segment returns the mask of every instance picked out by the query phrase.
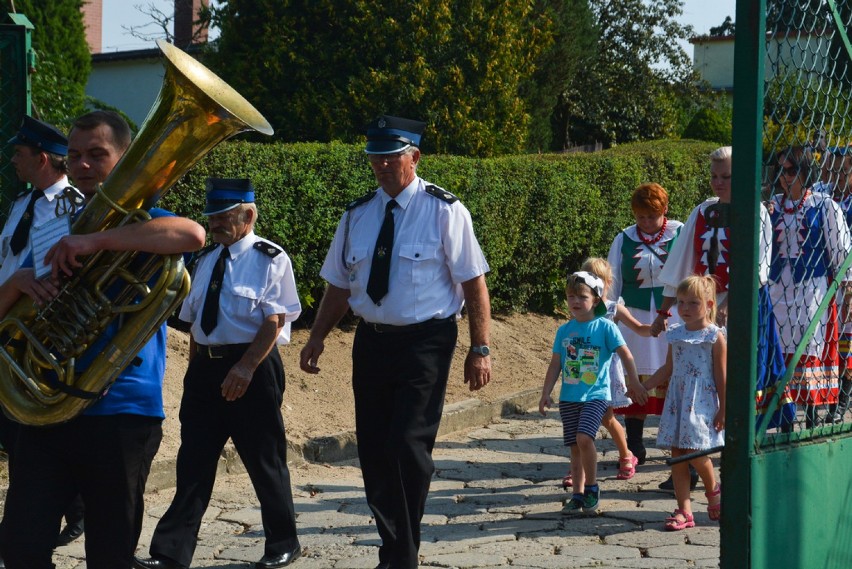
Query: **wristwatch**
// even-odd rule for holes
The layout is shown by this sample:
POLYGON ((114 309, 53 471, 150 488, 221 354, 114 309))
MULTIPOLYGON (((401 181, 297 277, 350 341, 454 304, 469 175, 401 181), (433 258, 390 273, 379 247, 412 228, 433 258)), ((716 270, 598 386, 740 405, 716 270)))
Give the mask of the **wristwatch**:
POLYGON ((485 357, 490 355, 490 349, 488 345, 481 345, 479 346, 472 346, 470 349, 471 352, 481 356, 485 357))

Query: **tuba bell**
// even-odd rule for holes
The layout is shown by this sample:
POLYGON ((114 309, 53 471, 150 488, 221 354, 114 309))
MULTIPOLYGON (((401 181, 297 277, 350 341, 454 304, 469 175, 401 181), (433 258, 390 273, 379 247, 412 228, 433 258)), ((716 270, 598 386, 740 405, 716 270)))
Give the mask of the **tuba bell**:
MULTIPOLYGON (((61 286, 59 296, 38 310, 29 298, 21 298, 0 323, 0 403, 8 416, 21 423, 35 426, 59 423, 72 419, 103 394, 189 292, 189 278, 180 255, 157 255, 102 251, 87 258, 81 268, 61 286), (104 344, 102 336, 109 327, 118 329, 112 339, 104 344), (82 371, 76 368, 80 359, 91 360, 82 371)), ((156 43, 165 56, 165 77, 158 98, 134 141, 94 197, 74 222, 72 233, 90 233, 151 218, 147 212, 173 184, 219 142, 248 129, 271 135, 272 127, 254 107, 207 68, 171 44, 161 40, 156 43)))

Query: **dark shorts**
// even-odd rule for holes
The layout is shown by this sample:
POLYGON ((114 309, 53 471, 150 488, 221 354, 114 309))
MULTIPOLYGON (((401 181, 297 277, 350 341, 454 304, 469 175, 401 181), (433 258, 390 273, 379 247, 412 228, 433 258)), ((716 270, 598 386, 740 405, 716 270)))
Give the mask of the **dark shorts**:
POLYGON ((600 400, 594 400, 585 402, 566 402, 560 401, 559 405, 560 415, 563 426, 563 441, 565 446, 572 446, 576 444, 577 434, 582 433, 594 439, 601 424, 602 419, 610 405, 610 401, 600 400))

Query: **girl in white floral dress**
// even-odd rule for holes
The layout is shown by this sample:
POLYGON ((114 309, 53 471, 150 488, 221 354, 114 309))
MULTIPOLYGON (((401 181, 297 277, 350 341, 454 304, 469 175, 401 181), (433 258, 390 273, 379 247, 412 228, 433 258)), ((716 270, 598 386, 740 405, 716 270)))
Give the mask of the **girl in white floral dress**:
MULTIPOLYGON (((669 347, 666 362, 644 385, 644 389, 650 389, 668 380, 669 384, 658 433, 657 446, 670 448, 674 458, 700 450, 705 450, 724 445, 726 340, 723 330, 714 324, 716 306, 715 297, 716 283, 711 276, 690 276, 677 287, 677 310, 684 324, 672 326, 667 333, 669 347)), ((678 507, 665 523, 666 530, 680 530, 695 526, 690 497, 690 478, 687 461, 672 465, 672 476, 678 507)), ((708 501, 708 515, 711 520, 719 520, 721 512, 721 489, 716 480, 712 462, 708 456, 702 456, 689 461, 698 473, 704 484, 708 501)), ((647 396, 647 391, 630 394, 641 403, 647 396)))

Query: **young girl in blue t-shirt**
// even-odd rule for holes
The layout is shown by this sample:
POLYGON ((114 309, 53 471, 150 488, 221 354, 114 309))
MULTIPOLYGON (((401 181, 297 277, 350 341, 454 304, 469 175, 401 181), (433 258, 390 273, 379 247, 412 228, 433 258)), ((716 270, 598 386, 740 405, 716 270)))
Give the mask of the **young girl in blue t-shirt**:
POLYGON ((603 298, 604 284, 601 279, 583 270, 569 276, 566 288, 567 301, 574 318, 557 329, 551 362, 548 368, 538 409, 544 416, 546 408, 553 405, 551 394, 557 380, 561 378, 559 406, 563 429, 564 444, 570 448, 573 474, 573 495, 563 508, 563 513, 596 512, 600 493, 596 477, 597 453, 594 441, 602 419, 610 405, 609 363, 613 353, 617 353, 621 360, 631 388, 635 390, 640 386, 633 358, 616 324, 602 316, 607 313, 603 298))

